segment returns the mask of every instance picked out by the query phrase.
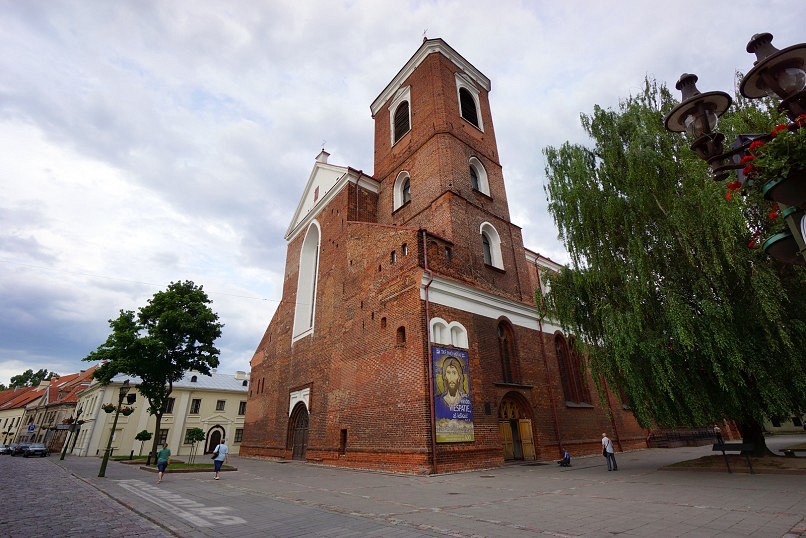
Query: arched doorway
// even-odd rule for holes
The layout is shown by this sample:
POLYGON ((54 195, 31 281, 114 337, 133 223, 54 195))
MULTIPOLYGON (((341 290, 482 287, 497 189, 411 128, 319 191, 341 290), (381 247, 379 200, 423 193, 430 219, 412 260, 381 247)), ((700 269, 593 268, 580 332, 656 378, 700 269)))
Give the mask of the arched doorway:
POLYGON ((502 401, 499 407, 499 427, 505 461, 524 460, 536 460, 536 455, 532 430, 532 421, 526 415, 520 395, 508 394, 502 401))
POLYGON ((216 447, 220 444, 223 437, 223 430, 219 427, 214 427, 208 432, 206 448, 204 453, 212 453, 216 447))
POLYGON ((307 408, 303 402, 299 402, 295 406, 289 419, 289 447, 292 452, 292 459, 297 460, 305 460, 308 434, 309 414, 307 408))

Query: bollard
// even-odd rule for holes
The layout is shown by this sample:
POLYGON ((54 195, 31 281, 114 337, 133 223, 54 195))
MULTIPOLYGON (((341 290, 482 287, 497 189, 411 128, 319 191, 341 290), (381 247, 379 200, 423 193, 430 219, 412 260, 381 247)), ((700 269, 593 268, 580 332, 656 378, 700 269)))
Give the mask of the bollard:
POLYGON ((131 450, 129 460, 133 460, 133 456, 134 450, 131 450))

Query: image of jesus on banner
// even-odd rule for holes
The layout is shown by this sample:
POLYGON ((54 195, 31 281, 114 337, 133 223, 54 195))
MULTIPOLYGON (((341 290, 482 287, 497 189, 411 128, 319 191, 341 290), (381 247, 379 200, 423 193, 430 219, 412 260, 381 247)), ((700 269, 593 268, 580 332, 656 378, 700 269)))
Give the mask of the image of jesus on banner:
POLYGON ((450 349, 434 346, 432 350, 432 357, 434 366, 436 442, 465 442, 474 440, 474 432, 470 394, 468 368, 468 355, 465 351, 450 349))

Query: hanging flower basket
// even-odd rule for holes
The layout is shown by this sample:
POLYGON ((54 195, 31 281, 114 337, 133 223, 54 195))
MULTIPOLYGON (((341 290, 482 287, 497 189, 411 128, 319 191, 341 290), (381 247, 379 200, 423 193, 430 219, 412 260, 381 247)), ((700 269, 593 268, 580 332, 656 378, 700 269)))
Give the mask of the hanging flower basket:
POLYGON ((107 413, 111 413, 115 411, 116 407, 114 405, 110 404, 103 404, 101 407, 103 411, 107 413))
POLYGON ((765 253, 774 259, 782 262, 788 264, 806 265, 806 260, 799 253, 797 242, 791 232, 787 230, 783 232, 777 233, 766 240, 762 246, 765 253))
POLYGON ((743 171, 747 179, 759 185, 766 199, 787 205, 806 209, 806 127, 806 115, 802 114, 792 123, 787 125, 783 124, 776 126, 771 133, 752 143, 749 147, 749 154, 742 159, 743 171))
POLYGON ((120 412, 123 416, 127 416, 131 415, 134 411, 134 408, 130 407, 122 407, 120 411, 120 412))
POLYGON ((794 169, 785 177, 768 181, 764 186, 762 192, 766 199, 776 201, 791 206, 806 208, 806 169, 794 169))

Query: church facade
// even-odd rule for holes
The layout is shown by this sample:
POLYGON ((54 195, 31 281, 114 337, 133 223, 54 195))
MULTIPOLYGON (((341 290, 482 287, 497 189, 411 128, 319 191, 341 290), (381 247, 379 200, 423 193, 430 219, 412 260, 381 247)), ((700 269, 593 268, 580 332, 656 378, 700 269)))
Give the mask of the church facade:
POLYGON ((375 125, 373 174, 329 163, 325 150, 318 156, 286 235, 288 245, 283 297, 251 361, 251 380, 241 455, 288 458, 351 467, 425 474, 500 466, 506 462, 557 459, 563 446, 575 455, 600 452, 600 433, 607 432, 621 450, 646 447, 646 435, 614 392, 600 399, 570 337, 542 318, 534 296, 545 272, 559 269, 556 263, 524 247, 520 228, 511 222, 489 101, 490 80, 441 39, 427 39, 370 106, 375 125))

